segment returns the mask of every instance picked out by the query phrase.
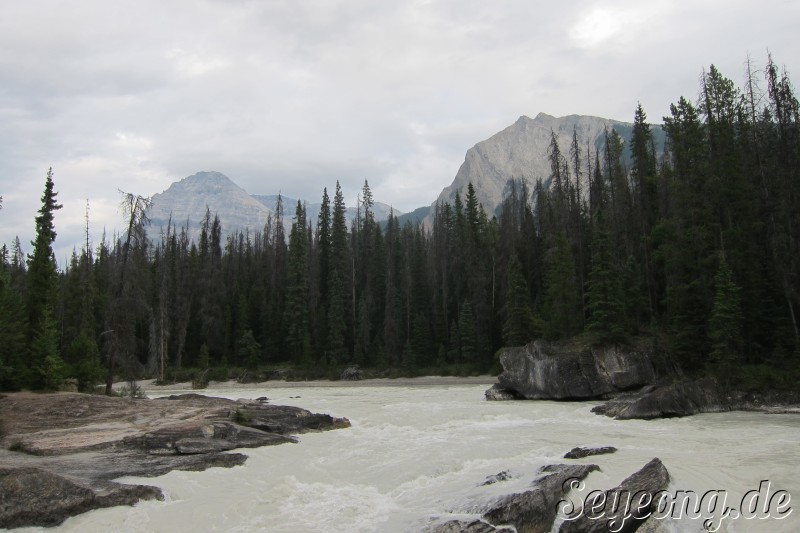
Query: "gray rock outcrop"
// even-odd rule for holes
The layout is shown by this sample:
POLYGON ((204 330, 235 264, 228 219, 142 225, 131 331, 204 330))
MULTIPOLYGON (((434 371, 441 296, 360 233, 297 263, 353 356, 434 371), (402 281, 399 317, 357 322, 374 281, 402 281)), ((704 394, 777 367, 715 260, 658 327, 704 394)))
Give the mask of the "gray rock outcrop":
POLYGON ((615 393, 645 386, 654 382, 656 375, 651 357, 642 351, 634 350, 624 350, 617 346, 598 348, 576 347, 536 340, 524 346, 501 349, 499 357, 504 370, 498 378, 498 386, 486 394, 488 399, 505 399, 504 394, 511 398, 515 396, 527 399, 568 400, 583 400, 603 398, 615 393))

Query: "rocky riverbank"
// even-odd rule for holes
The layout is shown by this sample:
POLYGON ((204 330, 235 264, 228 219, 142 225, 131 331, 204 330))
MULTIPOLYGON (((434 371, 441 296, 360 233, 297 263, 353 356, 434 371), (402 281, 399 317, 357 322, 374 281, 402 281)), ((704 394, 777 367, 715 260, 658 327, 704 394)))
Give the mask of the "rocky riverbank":
POLYGON ((48 394, 16 393, 0 398, 0 528, 57 525, 70 516, 94 509, 117 505, 131 505, 143 499, 162 499, 163 495, 157 487, 124 485, 112 481, 123 476, 153 477, 175 470, 202 470, 212 467, 230 467, 244 464, 246 456, 240 453, 224 453, 233 449, 298 442, 294 434, 349 427, 349 420, 292 407, 270 405, 266 400, 232 400, 187 394, 152 400, 109 397, 68 393, 48 394))

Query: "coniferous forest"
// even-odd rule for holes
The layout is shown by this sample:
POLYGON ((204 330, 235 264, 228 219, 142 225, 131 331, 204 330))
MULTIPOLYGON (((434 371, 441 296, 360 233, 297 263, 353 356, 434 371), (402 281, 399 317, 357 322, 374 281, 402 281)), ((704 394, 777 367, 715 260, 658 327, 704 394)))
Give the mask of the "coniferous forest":
POLYGON ((688 374, 712 373, 736 387, 795 387, 800 358, 800 109, 788 75, 770 59, 761 74, 749 65, 741 88, 712 66, 702 74, 697 98, 679 98, 659 126, 652 126, 640 105, 634 111, 632 136, 627 140, 611 129, 600 149, 577 145, 559 146, 554 133, 549 149, 550 177, 530 185, 510 175, 504 201, 496 216, 479 205, 472 184, 450 203, 437 206, 428 225, 376 223, 370 186, 364 181, 357 220, 348 228, 341 188, 324 189, 317 224, 313 228, 303 204, 283 206, 280 200, 263 231, 224 238, 218 218, 208 211, 198 240, 174 223, 161 234, 147 233, 147 199, 130 193, 124 197, 124 231, 93 246, 88 239, 59 270, 51 249, 57 235, 53 217, 59 207, 53 173, 48 171, 34 240, 26 251, 18 240, 0 249, 0 390, 58 388, 66 378, 75 378, 82 391, 118 379, 157 378, 161 380, 262 378, 282 367, 290 377, 337 377, 344 367, 355 364, 376 376, 446 373, 465 374, 500 371, 495 352, 503 346, 524 344, 535 338, 554 340, 577 339, 584 343, 644 342, 668 355, 688 374), (664 150, 656 150, 652 133, 663 126, 667 140, 664 150), (293 221, 286 236, 283 220, 293 221))

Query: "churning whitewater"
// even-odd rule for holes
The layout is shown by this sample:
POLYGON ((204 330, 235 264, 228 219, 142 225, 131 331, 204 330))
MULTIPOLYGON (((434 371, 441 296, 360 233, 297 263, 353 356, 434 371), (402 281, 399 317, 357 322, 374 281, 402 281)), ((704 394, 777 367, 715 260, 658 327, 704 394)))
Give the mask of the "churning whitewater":
MULTIPOLYGON (((670 490, 727 490, 730 504, 768 479, 773 490, 786 490, 800 502, 800 416, 737 412, 650 421, 617 421, 590 413, 593 402, 564 403, 540 401, 490 402, 484 400, 485 385, 434 386, 368 386, 206 390, 204 394, 234 398, 269 397, 271 402, 349 418, 352 428, 300 436, 300 444, 244 450, 249 457, 244 467, 193 472, 173 472, 158 478, 128 478, 123 481, 159 485, 168 496, 165 502, 141 502, 137 506, 97 510, 68 520, 55 531, 149 531, 394 532, 421 531, 438 519, 477 516, 487 496, 525 491, 542 465, 567 462, 562 455, 575 446, 616 446, 618 453, 579 460, 602 467, 587 478, 585 490, 612 488, 655 456, 661 459, 671 474, 670 490), (486 477, 507 470, 513 479, 487 487, 479 487, 486 477)), ((800 510, 781 520, 723 521, 721 531, 800 531, 800 510)), ((669 521, 671 531, 702 531, 702 520, 669 521)))

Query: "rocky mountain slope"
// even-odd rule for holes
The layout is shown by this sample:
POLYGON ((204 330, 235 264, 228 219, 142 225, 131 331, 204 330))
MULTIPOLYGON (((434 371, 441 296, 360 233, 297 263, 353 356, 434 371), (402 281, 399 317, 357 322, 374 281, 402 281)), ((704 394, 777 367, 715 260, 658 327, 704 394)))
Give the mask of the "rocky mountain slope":
MULTIPOLYGON (((476 145, 467 151, 465 160, 458 171, 452 184, 444 189, 431 207, 431 213, 436 205, 442 202, 453 203, 457 191, 463 197, 466 193, 468 183, 472 182, 479 201, 490 216, 495 214, 502 201, 506 185, 511 178, 524 179, 532 186, 539 178, 546 184, 551 175, 548 157, 548 150, 551 140, 551 131, 555 133, 562 153, 568 157, 574 129, 577 133, 582 158, 585 163, 588 150, 594 158, 595 149, 603 149, 605 130, 616 130, 627 144, 630 137, 632 124, 597 117, 573 115, 558 118, 540 112, 534 119, 523 115, 512 125, 476 145)), ((660 128, 652 127, 658 154, 663 142, 663 134, 660 128)), ((582 189, 587 190, 588 176, 583 175, 582 189)))

